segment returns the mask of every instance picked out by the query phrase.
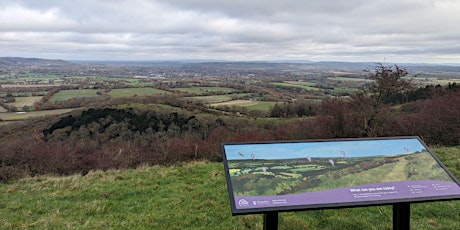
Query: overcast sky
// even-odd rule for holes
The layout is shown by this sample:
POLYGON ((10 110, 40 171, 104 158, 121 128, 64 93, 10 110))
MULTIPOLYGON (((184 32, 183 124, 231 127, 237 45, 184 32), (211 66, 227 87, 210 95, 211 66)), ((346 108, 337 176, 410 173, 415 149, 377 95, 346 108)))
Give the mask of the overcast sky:
POLYGON ((254 60, 364 61, 401 63, 406 62, 445 63, 460 63, 460 0, 454 0, 220 0, 77 0, 0 0, 0 56, 31 57, 71 60, 160 60, 193 59, 217 59, 241 61, 254 60))

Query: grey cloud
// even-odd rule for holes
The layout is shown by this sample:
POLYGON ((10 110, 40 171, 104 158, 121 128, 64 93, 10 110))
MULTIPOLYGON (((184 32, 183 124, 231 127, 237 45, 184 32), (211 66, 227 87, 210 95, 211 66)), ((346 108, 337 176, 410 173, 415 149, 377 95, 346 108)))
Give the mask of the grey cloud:
POLYGON ((232 1, 192 0, 183 1, 175 0, 162 1, 148 0, 90 0, 68 1, 48 0, 38 1, 16 0, 0 1, 0 52, 4 54, 27 54, 25 46, 31 51, 27 56, 52 55, 124 59, 128 58, 137 59, 187 57, 235 59, 256 58, 286 58, 319 59, 329 58, 336 59, 350 58, 355 60, 380 58, 387 56, 401 59, 405 56, 413 60, 417 58, 428 60, 432 57, 445 57, 452 61, 459 52, 457 42, 460 37, 460 13, 460 2, 453 0, 377 0, 373 1, 357 0, 311 0, 307 1, 299 0, 236 0, 232 1))

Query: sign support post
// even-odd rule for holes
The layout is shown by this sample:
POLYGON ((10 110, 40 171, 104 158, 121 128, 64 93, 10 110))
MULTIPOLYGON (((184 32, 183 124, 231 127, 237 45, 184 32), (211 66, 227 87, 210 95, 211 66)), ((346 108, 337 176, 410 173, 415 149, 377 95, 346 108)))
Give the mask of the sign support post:
POLYGON ((405 230, 410 229, 410 203, 400 203, 398 204, 394 204, 393 207, 393 230, 405 230))
POLYGON ((264 215, 264 225, 263 229, 266 230, 277 230, 278 228, 278 212, 274 211, 276 212, 265 212, 264 215))

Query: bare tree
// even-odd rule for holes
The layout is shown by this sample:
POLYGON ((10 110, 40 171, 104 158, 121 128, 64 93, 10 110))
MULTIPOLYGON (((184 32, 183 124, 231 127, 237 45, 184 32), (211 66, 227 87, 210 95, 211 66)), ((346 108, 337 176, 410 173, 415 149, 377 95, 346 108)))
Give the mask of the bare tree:
POLYGON ((389 105, 385 103, 386 99, 400 92, 407 90, 411 88, 411 82, 402 78, 408 74, 407 70, 396 65, 390 66, 386 66, 380 63, 375 66, 375 71, 365 70, 368 74, 368 79, 372 80, 373 82, 362 87, 352 95, 352 100, 353 108, 358 119, 362 119, 362 127, 363 135, 366 136, 373 137, 378 136, 382 129, 390 114, 389 105))

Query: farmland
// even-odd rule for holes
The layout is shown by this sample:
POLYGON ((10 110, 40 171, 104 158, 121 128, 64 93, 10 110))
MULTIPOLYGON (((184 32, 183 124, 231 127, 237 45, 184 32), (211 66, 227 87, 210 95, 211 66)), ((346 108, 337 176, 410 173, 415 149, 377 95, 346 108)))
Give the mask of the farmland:
MULTIPOLYGON (((356 91, 358 87, 370 82, 362 70, 370 68, 369 64, 357 65, 353 67, 338 67, 332 66, 318 68, 311 64, 307 65, 299 64, 279 64, 268 66, 264 64, 231 64, 209 63, 188 65, 185 71, 180 63, 136 66, 112 65, 108 66, 91 64, 87 66, 83 64, 75 65, 69 62, 67 67, 57 69, 53 68, 33 69, 26 68, 0 74, 1 95, 5 97, 9 94, 14 97, 14 102, 6 102, 6 110, 12 112, 26 110, 58 109, 64 107, 81 107, 86 103, 101 103, 97 100, 109 100, 138 97, 149 97, 169 94, 199 101, 206 105, 219 110, 246 113, 250 111, 268 111, 277 103, 283 103, 292 101, 319 100, 334 96, 345 96, 356 91), (41 98, 55 88, 60 90, 42 102, 41 98), (207 67, 206 71, 200 72, 201 65, 207 67), (90 99, 83 103, 76 102, 85 98, 90 99), (280 75, 276 77, 277 71, 282 71, 280 75)), ((423 73, 420 77, 411 75, 406 77, 418 85, 423 86, 427 84, 448 84, 456 81, 460 81, 460 77, 450 69, 443 72, 438 69, 432 72, 426 70, 422 72, 415 67, 411 66, 417 74, 423 73)), ((263 117, 268 113, 261 113, 263 117)))
MULTIPOLYGON (((74 165, 68 171, 55 166, 37 166, 37 171, 58 171, 64 174, 76 170, 86 171, 86 165, 91 165, 96 168, 105 167, 101 162, 122 161, 115 164, 134 166, 144 163, 153 164, 171 164, 178 160, 202 158, 212 160, 220 160, 216 142, 227 140, 243 141, 248 140, 292 139, 405 135, 421 135, 430 143, 455 145, 458 141, 455 122, 456 116, 455 98, 445 99, 457 90, 456 79, 460 79, 451 68, 444 71, 424 72, 423 78, 411 75, 411 79, 443 82, 448 81, 447 85, 431 85, 412 88, 384 101, 373 116, 369 110, 376 107, 365 105, 370 101, 352 101, 360 98, 351 95, 370 86, 372 82, 362 70, 369 67, 369 63, 350 67, 308 64, 262 63, 157 63, 128 64, 75 63, 67 62, 65 64, 30 67, 34 65, 6 67, 0 76, 1 114, 1 140, 5 141, 5 152, 14 151, 20 146, 26 148, 33 146, 21 146, 18 142, 31 136, 44 138, 35 140, 37 145, 53 151, 59 147, 47 146, 62 143, 62 148, 73 148, 83 146, 88 149, 64 152, 79 155, 88 150, 105 160, 90 159, 91 163, 82 166, 79 161, 71 161, 74 165), (110 158, 109 149, 118 144, 122 150, 131 145, 130 151, 123 151, 123 158, 110 158), (135 161, 139 153, 145 151, 145 162, 135 161), (448 128, 430 121, 445 120, 448 128), (443 113, 435 113, 438 106, 443 106, 443 113), (425 118, 428 114, 432 119, 419 119, 421 112, 425 118), (161 157, 148 156, 153 153, 161 157), (13 140, 8 137, 22 137, 13 140)), ((31 164, 40 163, 32 160, 28 164, 21 160, 16 163, 25 165, 20 171, 30 171, 31 164)), ((21 174, 10 171, 12 178, 21 174)), ((298 168, 294 171, 300 172, 304 168, 298 168)), ((26 153, 35 151, 31 150, 21 152, 26 153)))
MULTIPOLYGON (((0 68, 0 95, 1 99, 0 128, 0 191, 4 196, 0 199, 0 225, 5 228, 57 229, 61 228, 92 229, 226 229, 230 226, 239 229, 256 229, 262 227, 262 217, 258 215, 231 217, 222 163, 221 142, 288 140, 407 135, 421 136, 436 152, 458 178, 458 147, 441 147, 460 145, 458 86, 452 83, 460 82, 460 70, 453 67, 445 70, 410 67, 411 73, 423 69, 423 76, 410 76, 417 84, 414 88, 402 90, 378 104, 375 117, 370 110, 374 92, 353 97, 355 92, 364 92, 374 86, 362 69, 374 67, 367 63, 345 67, 322 63, 231 63, 221 62, 199 63, 109 63, 75 63, 60 61, 60 65, 19 64, 0 68)), ((314 157, 310 160, 272 161, 253 160, 243 166, 233 161, 231 172, 247 190, 237 186, 242 194, 282 194, 288 192, 300 193, 359 183, 370 183, 376 179, 368 175, 377 175, 382 180, 400 179, 401 172, 411 179, 419 175, 412 168, 402 167, 406 162, 419 169, 434 167, 420 154, 408 159, 406 155, 396 156, 392 159, 379 157, 361 158, 334 157, 334 167, 328 160, 314 157), (273 180, 260 187, 252 186, 256 180, 273 180)), ((280 227, 287 229, 391 229, 391 207, 346 209, 350 217, 343 215, 344 210, 324 210, 281 214, 280 227)), ((416 229, 458 228, 458 201, 415 205, 411 223, 416 229)))

